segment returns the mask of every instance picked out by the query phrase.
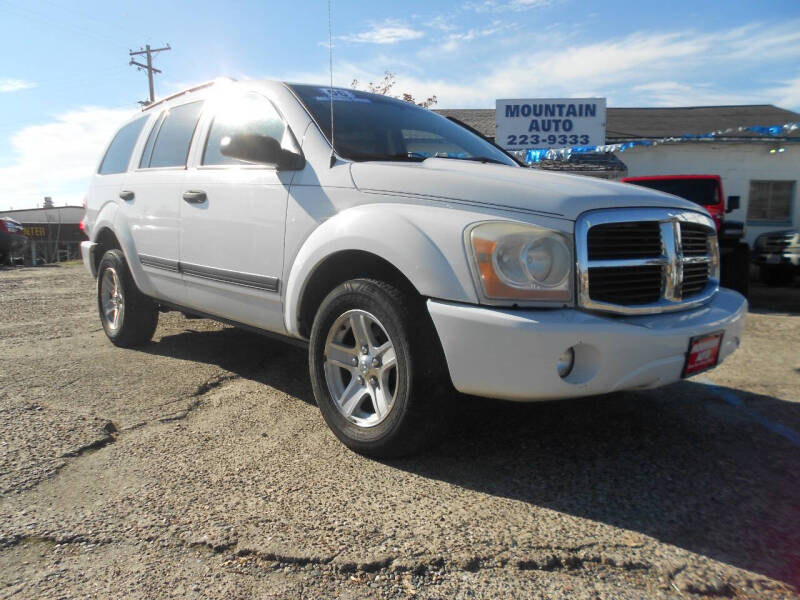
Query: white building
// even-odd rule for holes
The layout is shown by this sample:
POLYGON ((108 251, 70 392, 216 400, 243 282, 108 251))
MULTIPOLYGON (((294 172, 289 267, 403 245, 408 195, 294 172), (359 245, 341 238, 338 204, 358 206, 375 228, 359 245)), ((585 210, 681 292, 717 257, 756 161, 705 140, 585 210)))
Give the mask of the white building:
MULTIPOLYGON (((683 174, 715 174, 721 176, 726 196, 740 196, 740 208, 730 214, 729 218, 746 222, 746 240, 751 244, 759 234, 768 231, 800 227, 800 130, 788 135, 772 136, 746 132, 735 132, 713 139, 635 148, 614 154, 625 165, 628 176, 683 174)), ((688 134, 702 135, 714 131, 743 126, 771 126, 800 121, 800 114, 770 105, 664 108, 609 108, 607 112, 606 143, 645 139, 657 139, 688 134)), ((438 110, 436 111, 461 120, 490 138, 494 137, 495 110, 438 110)), ((593 174, 576 160, 571 169, 565 164, 550 163, 543 167, 593 174)), ((606 168, 612 177, 624 176, 617 166, 606 168)), ((586 162, 585 154, 580 160, 586 162)))

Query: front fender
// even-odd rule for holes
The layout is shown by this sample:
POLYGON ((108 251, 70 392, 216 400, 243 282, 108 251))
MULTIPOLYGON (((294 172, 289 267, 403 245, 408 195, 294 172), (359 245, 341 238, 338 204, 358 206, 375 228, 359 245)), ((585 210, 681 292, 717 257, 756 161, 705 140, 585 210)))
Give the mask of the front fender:
POLYGON ((301 300, 307 283, 319 265, 328 257, 337 252, 352 250, 369 252, 385 259, 405 275, 422 296, 468 303, 478 303, 463 247, 463 229, 474 219, 453 219, 454 211, 412 205, 370 204, 348 209, 327 220, 311 233, 298 252, 290 270, 285 290, 284 318, 287 331, 290 335, 299 336, 298 319, 301 300))

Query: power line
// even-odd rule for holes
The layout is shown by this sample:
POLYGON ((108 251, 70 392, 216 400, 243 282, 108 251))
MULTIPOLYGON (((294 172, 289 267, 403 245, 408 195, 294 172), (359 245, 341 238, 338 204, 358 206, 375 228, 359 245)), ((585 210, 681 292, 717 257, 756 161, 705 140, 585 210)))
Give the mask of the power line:
POLYGON ((65 28, 69 28, 84 37, 92 37, 99 41, 108 44, 118 44, 119 40, 114 37, 89 28, 83 23, 78 23, 62 18, 55 18, 55 15, 40 13, 28 6, 20 6, 11 4, 9 0, 0 0, 5 9, 9 9, 11 14, 26 20, 33 19, 47 25, 55 26, 57 32, 65 28))
POLYGON ((161 73, 162 71, 152 66, 152 55, 158 52, 172 50, 168 43, 165 47, 152 49, 148 43, 145 48, 138 51, 129 51, 130 57, 141 55, 146 55, 146 64, 139 63, 132 58, 130 60, 129 65, 137 66, 137 70, 146 70, 148 75, 149 91, 149 101, 139 101, 145 106, 153 103, 155 99, 153 73, 161 73))

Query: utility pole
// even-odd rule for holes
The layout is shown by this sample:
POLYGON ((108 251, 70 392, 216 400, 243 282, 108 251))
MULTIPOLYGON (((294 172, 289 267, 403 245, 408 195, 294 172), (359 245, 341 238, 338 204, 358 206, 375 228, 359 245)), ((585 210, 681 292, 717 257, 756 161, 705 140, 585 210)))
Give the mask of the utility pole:
POLYGON ((139 63, 132 58, 130 60, 129 65, 137 66, 137 70, 146 70, 148 75, 149 89, 149 101, 140 101, 141 104, 146 105, 153 103, 155 99, 153 74, 163 72, 152 66, 152 55, 157 52, 172 50, 169 44, 161 48, 152 49, 148 43, 145 48, 138 51, 128 51, 131 57, 139 55, 146 55, 146 64, 139 63))

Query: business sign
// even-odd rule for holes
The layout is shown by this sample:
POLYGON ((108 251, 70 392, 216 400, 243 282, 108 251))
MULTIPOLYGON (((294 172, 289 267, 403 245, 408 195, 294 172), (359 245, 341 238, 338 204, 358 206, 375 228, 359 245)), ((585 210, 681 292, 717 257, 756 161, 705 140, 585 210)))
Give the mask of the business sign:
POLYGON ((540 149, 605 144, 606 110, 606 98, 566 98, 564 99, 497 99, 496 104, 496 128, 495 143, 507 150, 540 149))

